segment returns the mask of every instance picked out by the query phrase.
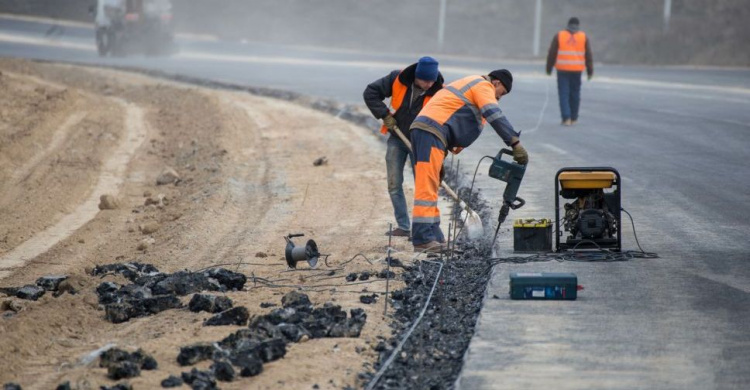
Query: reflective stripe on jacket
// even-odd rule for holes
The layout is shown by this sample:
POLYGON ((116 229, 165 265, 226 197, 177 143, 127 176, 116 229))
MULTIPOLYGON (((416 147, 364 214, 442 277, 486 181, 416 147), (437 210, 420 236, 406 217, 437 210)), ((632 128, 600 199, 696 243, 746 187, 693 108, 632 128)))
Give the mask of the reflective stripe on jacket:
POLYGON ((558 51, 555 66, 556 70, 567 71, 582 72, 586 67, 586 36, 584 32, 580 31, 573 33, 567 30, 563 30, 558 33, 558 51))
POLYGON ((500 109, 495 94, 494 86, 481 76, 474 75, 463 78, 449 84, 439 91, 435 95, 425 106, 414 121, 411 127, 428 131, 439 137, 447 149, 455 153, 457 149, 468 147, 479 137, 485 123, 489 123, 502 139, 506 145, 510 145, 512 138, 519 136, 500 109))

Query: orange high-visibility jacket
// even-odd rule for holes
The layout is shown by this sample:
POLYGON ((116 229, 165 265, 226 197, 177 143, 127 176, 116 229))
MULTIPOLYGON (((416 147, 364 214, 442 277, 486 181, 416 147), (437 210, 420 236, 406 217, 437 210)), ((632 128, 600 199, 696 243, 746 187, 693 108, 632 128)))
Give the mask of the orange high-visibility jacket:
POLYGON ((439 91, 422 110, 412 124, 411 128, 424 130, 435 134, 442 142, 447 150, 456 151, 471 145, 479 137, 485 123, 489 123, 506 144, 510 146, 512 138, 521 135, 516 132, 499 107, 495 94, 494 86, 481 76, 476 75, 462 78, 449 84, 439 91))
MULTIPOLYGON (((415 63, 400 71, 396 69, 386 76, 369 84, 363 93, 364 102, 375 118, 380 119, 390 114, 395 118, 400 129, 408 138, 409 134, 409 128, 414 119, 427 102, 443 85, 443 78, 440 73, 432 87, 417 96, 413 96, 413 84, 416 78, 415 74, 417 64, 415 63), (384 99, 391 97, 390 108, 384 103, 384 99)), ((387 134, 387 130, 383 126, 382 132, 387 134)))
POLYGON ((567 30, 563 30, 558 33, 558 49, 555 67, 558 70, 564 71, 581 72, 585 70, 586 66, 585 56, 586 52, 586 36, 584 32, 580 31, 573 33, 567 30))

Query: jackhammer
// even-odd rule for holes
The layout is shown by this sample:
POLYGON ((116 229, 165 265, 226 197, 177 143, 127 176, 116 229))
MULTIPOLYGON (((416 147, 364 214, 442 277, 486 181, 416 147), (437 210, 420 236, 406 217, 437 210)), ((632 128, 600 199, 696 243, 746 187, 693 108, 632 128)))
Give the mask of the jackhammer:
POLYGON ((501 224, 505 221, 511 209, 515 210, 525 206, 525 200, 517 196, 526 168, 526 166, 510 161, 501 160, 504 153, 512 157, 513 153, 510 149, 501 149, 494 158, 489 170, 489 176, 507 183, 503 196, 503 203, 499 211, 498 222, 490 248, 494 247, 501 224))

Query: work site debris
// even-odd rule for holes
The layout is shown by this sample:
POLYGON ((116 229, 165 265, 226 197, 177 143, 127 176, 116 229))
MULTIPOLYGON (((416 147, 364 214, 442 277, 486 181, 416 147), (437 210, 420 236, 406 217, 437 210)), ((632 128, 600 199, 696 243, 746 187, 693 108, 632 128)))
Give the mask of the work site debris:
POLYGON ((119 208, 119 202, 116 197, 110 194, 105 194, 100 196, 100 202, 98 205, 99 210, 114 210, 119 208))
POLYGON ((364 272, 362 272, 359 276, 359 280, 361 281, 365 281, 369 280, 370 276, 370 273, 366 271, 364 272))
POLYGON ((223 296, 217 296, 210 294, 194 294, 189 303, 189 310, 193 312, 199 312, 203 311, 211 313, 219 313, 228 310, 233 307, 233 302, 229 297, 223 296))
MULTIPOLYGON (((293 291, 282 297, 282 308, 275 309, 265 315, 254 317, 248 328, 239 330, 215 343, 200 343, 180 348, 176 361, 183 366, 192 365, 207 360, 213 360, 215 364, 212 369, 217 378, 221 378, 218 371, 227 361, 240 370, 239 374, 244 377, 259 375, 263 370, 262 364, 285 357, 287 343, 298 342, 313 338, 336 337, 359 337, 366 320, 366 312, 359 308, 350 310, 350 316, 339 306, 327 303, 320 307, 314 307, 306 294, 293 291)), ((222 372, 221 376, 229 377, 227 372, 222 372)), ((188 382, 183 372, 183 379, 188 382)), ((198 371, 194 369, 191 374, 198 371)))
POLYGON ((386 270, 382 270, 377 274, 378 278, 385 279, 391 279, 395 278, 396 274, 392 271, 386 270))
POLYGON ((240 325, 246 325, 249 317, 249 313, 246 307, 238 306, 240 307, 235 307, 217 314, 211 317, 204 322, 204 326, 240 325))
POLYGON ((102 386, 101 385, 100 390, 131 390, 133 389, 131 385, 129 383, 125 382, 123 383, 117 384, 110 387, 102 386))
POLYGON ((139 225, 139 229, 142 234, 147 235, 152 234, 159 230, 161 226, 158 222, 154 221, 150 221, 143 224, 139 225))
POLYGON ((214 376, 217 380, 226 382, 230 382, 234 380, 236 376, 235 370, 231 364, 225 361, 217 361, 211 365, 210 369, 214 376))
POLYGON ((110 379, 117 380, 135 377, 140 375, 140 370, 152 370, 157 369, 158 365, 155 359, 140 349, 132 353, 116 348, 112 348, 101 353, 99 366, 108 369, 107 375, 110 379))
POLYGON ((197 390, 209 390, 218 389, 215 378, 212 372, 208 371, 201 371, 195 368, 193 368, 189 373, 183 372, 182 374, 182 378, 184 382, 190 385, 192 389, 197 390))
POLYGON ((357 273, 351 273, 346 276, 346 281, 348 282, 352 282, 356 281, 358 277, 357 273))
POLYGON ((45 276, 41 277, 36 280, 36 285, 43 288, 48 291, 57 291, 58 288, 61 282, 69 277, 65 275, 51 275, 49 276, 45 276))
POLYGON ((124 263, 96 267, 92 272, 93 275, 104 275, 110 273, 119 273, 134 283, 123 286, 110 282, 103 282, 96 289, 100 304, 105 305, 106 318, 113 323, 127 322, 130 318, 147 316, 169 309, 182 307, 181 300, 177 297, 204 291, 220 291, 241 290, 247 279, 245 275, 220 268, 216 268, 199 272, 179 271, 172 274, 160 273, 158 269, 150 265, 135 263, 124 263))
POLYGON ((324 156, 314 160, 313 165, 315 166, 319 166, 326 165, 328 162, 327 158, 324 156))
POLYGON ((176 182, 181 178, 178 174, 173 168, 169 167, 165 167, 156 180, 156 185, 162 185, 171 184, 176 182))
POLYGON ((68 381, 67 381, 58 385, 55 390, 71 390, 70 382, 68 381))
POLYGON ((15 383, 7 383, 3 386, 3 390, 22 390, 22 387, 19 385, 15 383))
POLYGON ((179 377, 172 375, 169 376, 169 377, 161 381, 161 386, 165 388, 179 387, 183 385, 183 380, 179 377))
POLYGON ((364 304, 371 304, 376 303, 378 296, 377 294, 373 294, 371 295, 364 295, 360 296, 360 302, 364 304))

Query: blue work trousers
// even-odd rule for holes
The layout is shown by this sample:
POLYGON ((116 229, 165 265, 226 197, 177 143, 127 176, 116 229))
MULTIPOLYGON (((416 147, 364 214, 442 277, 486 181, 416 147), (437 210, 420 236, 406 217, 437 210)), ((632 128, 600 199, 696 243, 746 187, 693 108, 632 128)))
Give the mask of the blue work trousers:
POLYGON ((410 152, 408 147, 395 135, 391 135, 387 141, 387 146, 386 159, 388 192, 393 206, 395 219, 399 228, 405 231, 410 231, 411 228, 408 209, 403 188, 404 172, 405 163, 408 155, 411 162, 412 170, 413 175, 413 157, 410 152))
POLYGON ((580 104, 580 98, 581 80, 582 72, 558 71, 557 72, 557 80, 559 100, 561 116, 563 121, 570 119, 574 121, 578 120, 578 115, 580 104))

